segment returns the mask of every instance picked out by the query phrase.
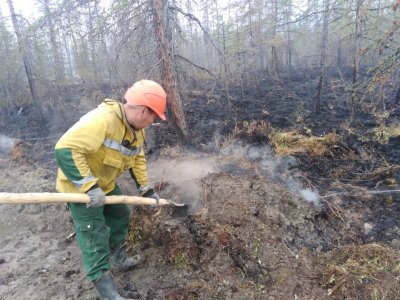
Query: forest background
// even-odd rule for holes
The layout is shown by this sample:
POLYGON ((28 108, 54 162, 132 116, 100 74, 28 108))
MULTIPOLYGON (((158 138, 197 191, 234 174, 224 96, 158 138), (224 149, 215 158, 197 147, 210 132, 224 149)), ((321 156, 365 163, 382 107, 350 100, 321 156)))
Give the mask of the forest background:
MULTIPOLYGON (((32 1, 36 11, 23 10, 23 15, 15 11, 13 1, 8 0, 1 6, 0 19, 0 56, 2 68, 0 75, 0 104, 7 111, 33 105, 41 119, 46 111, 63 110, 63 106, 78 100, 83 89, 87 93, 102 91, 107 94, 113 89, 120 92, 138 78, 151 78, 162 81, 169 95, 172 120, 183 139, 188 135, 181 99, 186 99, 189 91, 197 84, 211 83, 225 90, 228 96, 244 98, 244 90, 249 88, 261 93, 263 86, 291 86, 297 77, 306 80, 317 79, 310 109, 318 113, 322 105, 329 105, 329 101, 323 101, 327 88, 343 98, 352 115, 363 108, 379 117, 384 118, 394 103, 399 104, 400 88, 398 80, 399 62, 399 34, 398 1, 335 1, 331 0, 317 1, 160 1, 32 1), (230 87, 240 87, 240 95, 229 95, 230 87), (389 108, 385 102, 389 97, 392 102, 389 108)), ((109 96, 121 97, 121 92, 109 96)))

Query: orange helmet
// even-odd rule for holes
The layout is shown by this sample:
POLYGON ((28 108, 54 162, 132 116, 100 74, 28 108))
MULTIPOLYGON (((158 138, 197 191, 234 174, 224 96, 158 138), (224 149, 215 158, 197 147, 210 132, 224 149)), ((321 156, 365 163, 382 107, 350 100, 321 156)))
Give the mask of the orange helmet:
POLYGON ((167 120, 164 114, 166 107, 166 93, 162 87, 157 83, 153 81, 149 80, 140 80, 133 84, 125 93, 124 97, 129 105, 143 105, 148 107, 156 113, 162 120, 167 120))

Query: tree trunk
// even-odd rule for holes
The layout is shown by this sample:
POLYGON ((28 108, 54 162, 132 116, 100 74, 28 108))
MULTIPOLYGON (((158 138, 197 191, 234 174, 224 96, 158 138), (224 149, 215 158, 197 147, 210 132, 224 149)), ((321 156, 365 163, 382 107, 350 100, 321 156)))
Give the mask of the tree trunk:
POLYGON ((263 12, 260 8, 258 13, 257 32, 259 41, 257 46, 259 55, 259 75, 262 77, 263 72, 265 67, 263 43, 263 35, 262 31, 263 23, 263 12))
POLYGON ((336 61, 337 59, 337 67, 338 65, 339 70, 341 70, 342 64, 342 39, 339 35, 338 40, 337 56, 336 61))
POLYGON ((323 19, 323 27, 322 42, 320 60, 320 74, 318 86, 317 90, 317 94, 315 98, 315 112, 319 112, 321 108, 321 99, 326 68, 326 58, 328 39, 328 25, 330 9, 330 0, 325 0, 324 3, 324 10, 325 8, 323 19))
POLYGON ((209 40, 208 34, 210 34, 210 31, 211 33, 209 15, 210 17, 209 1, 205 0, 207 1, 204 1, 203 12, 203 20, 204 18, 203 25, 205 31, 203 31, 203 37, 202 35, 204 46, 204 55, 205 55, 204 59, 205 65, 207 69, 215 70, 215 66, 213 61, 212 58, 212 54, 213 52, 211 44, 209 40))
POLYGON ((355 108, 358 97, 359 72, 359 53, 361 45, 361 11, 363 3, 363 0, 357 0, 356 4, 355 37, 355 45, 353 63, 353 79, 352 86, 351 103, 351 107, 352 115, 356 114, 355 113, 355 108))
POLYGON ((287 19, 286 17, 287 26, 286 31, 287 29, 287 49, 288 47, 287 54, 287 63, 289 71, 289 78, 291 81, 292 75, 292 49, 291 32, 290 21, 292 13, 292 4, 290 0, 287 7, 287 19))
POLYGON ((28 81, 33 103, 39 115, 39 122, 42 121, 43 117, 42 111, 40 105, 39 105, 33 78, 32 69, 28 53, 27 45, 24 38, 22 36, 16 16, 12 0, 7 0, 9 8, 11 14, 12 22, 17 39, 18 44, 20 53, 21 54, 24 66, 28 81))
POLYGON ((96 13, 97 13, 97 0, 94 3, 94 9, 92 9, 91 4, 90 2, 87 3, 89 12, 88 20, 89 34, 88 33, 90 48, 90 59, 92 71, 93 79, 96 84, 98 77, 97 71, 96 56, 96 45, 94 37, 94 33, 93 18, 94 18, 96 13))
POLYGON ((44 9, 46 14, 47 23, 49 28, 49 37, 50 43, 53 59, 53 65, 55 74, 55 78, 57 87, 65 80, 65 76, 63 59, 58 49, 62 48, 57 44, 57 40, 56 35, 54 28, 53 21, 51 14, 48 0, 43 0, 44 9))
MULTIPOLYGON (((67 14, 66 20, 68 25, 69 31, 69 36, 72 42, 72 49, 68 50, 70 47, 66 41, 66 45, 67 53, 69 53, 72 58, 70 62, 73 67, 71 74, 71 78, 78 78, 82 79, 83 77, 83 72, 80 70, 83 69, 84 61, 84 55, 79 52, 79 44, 78 46, 79 41, 77 39, 76 34, 74 29, 73 31, 73 22, 71 19, 71 15, 67 14)), ((67 8, 71 10, 73 9, 71 8, 67 8)))
MULTIPOLYGON (((279 73, 278 62, 277 51, 277 47, 274 43, 271 48, 271 70, 273 78, 277 81, 279 81, 279 73)), ((273 22, 272 35, 272 39, 275 44, 277 34, 278 14, 278 5, 277 0, 273 1, 273 22)))
POLYGON ((181 142, 186 142, 188 135, 185 117, 182 106, 182 102, 176 88, 176 81, 170 57, 169 58, 170 50, 170 46, 168 41, 165 37, 166 33, 166 21, 167 17, 166 8, 166 3, 162 0, 153 0, 153 13, 155 33, 158 44, 159 55, 161 62, 161 71, 163 80, 163 84, 165 88, 172 113, 172 120, 178 132, 181 142))

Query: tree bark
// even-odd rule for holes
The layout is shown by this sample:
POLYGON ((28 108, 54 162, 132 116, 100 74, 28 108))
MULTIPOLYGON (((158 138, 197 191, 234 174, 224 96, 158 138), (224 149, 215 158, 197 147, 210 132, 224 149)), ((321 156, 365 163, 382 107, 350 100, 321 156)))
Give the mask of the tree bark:
POLYGON ((164 88, 165 88, 172 113, 172 121, 176 128, 181 142, 186 142, 188 135, 187 128, 182 102, 176 87, 176 81, 173 68, 170 57, 170 53, 171 51, 169 42, 165 37, 167 28, 166 21, 167 17, 166 8, 166 3, 162 0, 152 0, 153 8, 153 16, 155 33, 158 45, 158 49, 161 62, 161 70, 164 88))

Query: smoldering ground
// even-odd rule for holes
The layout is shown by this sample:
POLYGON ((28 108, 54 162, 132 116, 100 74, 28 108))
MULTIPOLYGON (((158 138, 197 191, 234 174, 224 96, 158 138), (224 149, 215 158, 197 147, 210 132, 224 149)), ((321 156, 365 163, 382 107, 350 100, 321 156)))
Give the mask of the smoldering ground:
POLYGON ((213 173, 226 172, 237 176, 241 176, 241 171, 247 173, 242 175, 254 175, 261 176, 267 182, 271 182, 279 184, 291 191, 302 199, 315 205, 316 207, 321 208, 321 204, 320 197, 317 191, 311 187, 305 187, 299 179, 300 173, 296 170, 297 162, 293 156, 276 157, 272 148, 268 145, 250 145, 237 141, 233 141, 224 146, 218 153, 206 157, 187 152, 185 156, 191 158, 185 159, 183 157, 171 159, 161 158, 155 161, 150 162, 148 168, 149 176, 157 187, 161 197, 165 194, 169 196, 171 192, 163 191, 164 186, 163 183, 168 182, 169 187, 173 189, 173 200, 190 204, 191 212, 195 212, 203 206, 204 200, 204 187, 203 180, 213 173), (248 168, 249 163, 252 167, 248 168))

